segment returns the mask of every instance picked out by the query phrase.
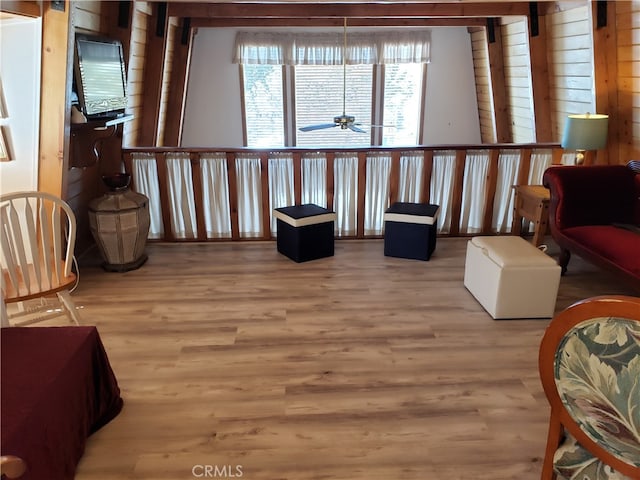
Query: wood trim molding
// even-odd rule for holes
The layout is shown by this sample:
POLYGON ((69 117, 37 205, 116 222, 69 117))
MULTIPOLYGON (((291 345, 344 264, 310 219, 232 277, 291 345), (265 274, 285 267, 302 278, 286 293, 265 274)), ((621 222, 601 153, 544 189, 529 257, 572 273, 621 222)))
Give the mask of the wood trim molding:
POLYGON ((493 103, 494 127, 496 137, 496 141, 500 143, 512 141, 510 122, 510 117, 507 100, 508 96, 506 86, 501 28, 497 26, 494 29, 494 41, 487 44, 488 49, 490 76, 493 103))
MULTIPOLYGON (((530 66, 532 86, 532 95, 535 115, 535 126, 536 140, 541 142, 552 141, 552 129, 549 80, 549 70, 547 58, 547 36, 545 16, 537 16, 537 35, 533 36, 530 31, 529 40, 529 46, 530 66)), ((531 23, 528 24, 529 31, 532 27, 531 23)))
POLYGON ((40 107, 40 138, 38 176, 38 189, 66 199, 67 188, 66 175, 68 164, 70 137, 70 103, 67 99, 67 92, 71 91, 73 48, 69 48, 69 41, 72 25, 70 18, 70 6, 67 2, 65 11, 55 10, 48 1, 44 7, 42 23, 41 85, 47 85, 41 96, 40 107))
POLYGON ((0 12, 16 15, 32 17, 41 17, 43 13, 42 10, 42 2, 38 1, 25 1, 3 0, 0 3, 0 12))
POLYGON ((613 163, 611 164, 626 163, 629 159, 620 156, 620 144, 627 144, 632 143, 632 133, 627 126, 633 123, 630 114, 633 110, 632 102, 618 95, 618 66, 616 20, 616 2, 611 1, 607 2, 607 17, 610 19, 605 26, 598 28, 597 23, 597 3, 592 3, 593 52, 596 113, 609 114, 607 148, 599 151, 594 163, 602 164, 613 163))
POLYGON ((517 15, 522 16, 528 15, 529 9, 528 2, 481 1, 477 2, 462 2, 416 3, 411 2, 401 3, 292 3, 282 2, 258 3, 254 2, 240 3, 216 3, 176 2, 169 5, 169 16, 199 18, 338 18, 351 17, 370 18, 375 17, 402 18, 475 17, 496 17, 517 15))

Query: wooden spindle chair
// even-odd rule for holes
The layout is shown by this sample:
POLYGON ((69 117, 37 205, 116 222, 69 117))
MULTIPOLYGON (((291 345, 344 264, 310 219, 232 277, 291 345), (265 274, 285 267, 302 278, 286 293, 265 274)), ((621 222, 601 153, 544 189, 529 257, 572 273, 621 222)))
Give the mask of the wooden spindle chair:
POLYGON ((41 192, 17 192, 0 196, 0 238, 1 286, 3 301, 8 307, 17 302, 19 309, 7 310, 6 319, 11 326, 26 325, 45 320, 61 315, 66 315, 76 325, 81 324, 78 312, 69 292, 78 279, 72 269, 76 232, 76 220, 73 212, 67 203, 52 194, 41 192))

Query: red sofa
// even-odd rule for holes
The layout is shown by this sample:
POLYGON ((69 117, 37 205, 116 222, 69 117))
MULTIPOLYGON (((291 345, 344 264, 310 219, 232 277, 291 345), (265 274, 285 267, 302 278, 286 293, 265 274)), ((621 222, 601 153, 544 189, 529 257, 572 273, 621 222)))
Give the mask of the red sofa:
POLYGON ((631 168, 623 165, 600 165, 596 166, 552 166, 544 173, 543 183, 550 191, 550 201, 549 222, 551 234, 562 250, 558 262, 565 274, 572 252, 603 268, 615 271, 628 281, 636 288, 640 289, 640 174, 636 174, 631 168))

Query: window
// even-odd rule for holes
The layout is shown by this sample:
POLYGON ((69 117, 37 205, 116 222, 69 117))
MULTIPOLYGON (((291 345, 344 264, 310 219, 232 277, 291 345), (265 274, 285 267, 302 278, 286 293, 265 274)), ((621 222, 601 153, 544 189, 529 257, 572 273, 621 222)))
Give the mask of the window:
POLYGON ((389 146, 396 146, 415 145, 419 143, 420 121, 421 116, 422 94, 423 64, 406 63, 404 64, 393 64, 385 65, 384 74, 383 121, 384 128, 383 132, 382 145, 389 146))
POLYGON ((246 132, 246 141, 248 147, 284 147, 284 123, 282 67, 278 65, 244 65, 242 69, 244 99, 244 117, 246 132))
POLYGON ((276 34, 268 32, 237 32, 234 61, 240 64, 243 85, 244 125, 246 133, 246 147, 292 146, 319 147, 325 146, 416 145, 420 139, 424 66, 429 60, 429 32, 425 30, 374 31, 349 35, 350 43, 344 47, 336 41, 335 33, 302 34, 282 32, 276 34), (334 126, 334 118, 344 114, 355 117, 355 125, 367 133, 362 133, 334 126), (300 132, 299 127, 326 124, 329 128, 300 132))
POLYGON ((346 95, 343 95, 343 67, 338 65, 297 65, 295 69, 295 86, 296 130, 297 146, 371 146, 371 137, 368 126, 371 122, 372 102, 372 65, 349 65, 346 69, 346 95), (300 127, 318 124, 332 124, 334 117, 343 115, 343 107, 346 114, 355 117, 357 123, 364 123, 360 127, 368 133, 360 133, 338 127, 304 132, 299 131, 300 127))

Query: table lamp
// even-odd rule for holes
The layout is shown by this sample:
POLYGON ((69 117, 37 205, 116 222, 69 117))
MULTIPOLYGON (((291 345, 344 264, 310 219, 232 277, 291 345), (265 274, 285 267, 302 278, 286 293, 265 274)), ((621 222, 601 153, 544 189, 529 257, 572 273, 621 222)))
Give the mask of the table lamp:
POLYGON ((562 148, 576 151, 575 165, 581 165, 584 161, 585 151, 602 149, 606 146, 608 127, 608 115, 587 113, 581 114, 569 115, 566 121, 561 144, 562 148))

